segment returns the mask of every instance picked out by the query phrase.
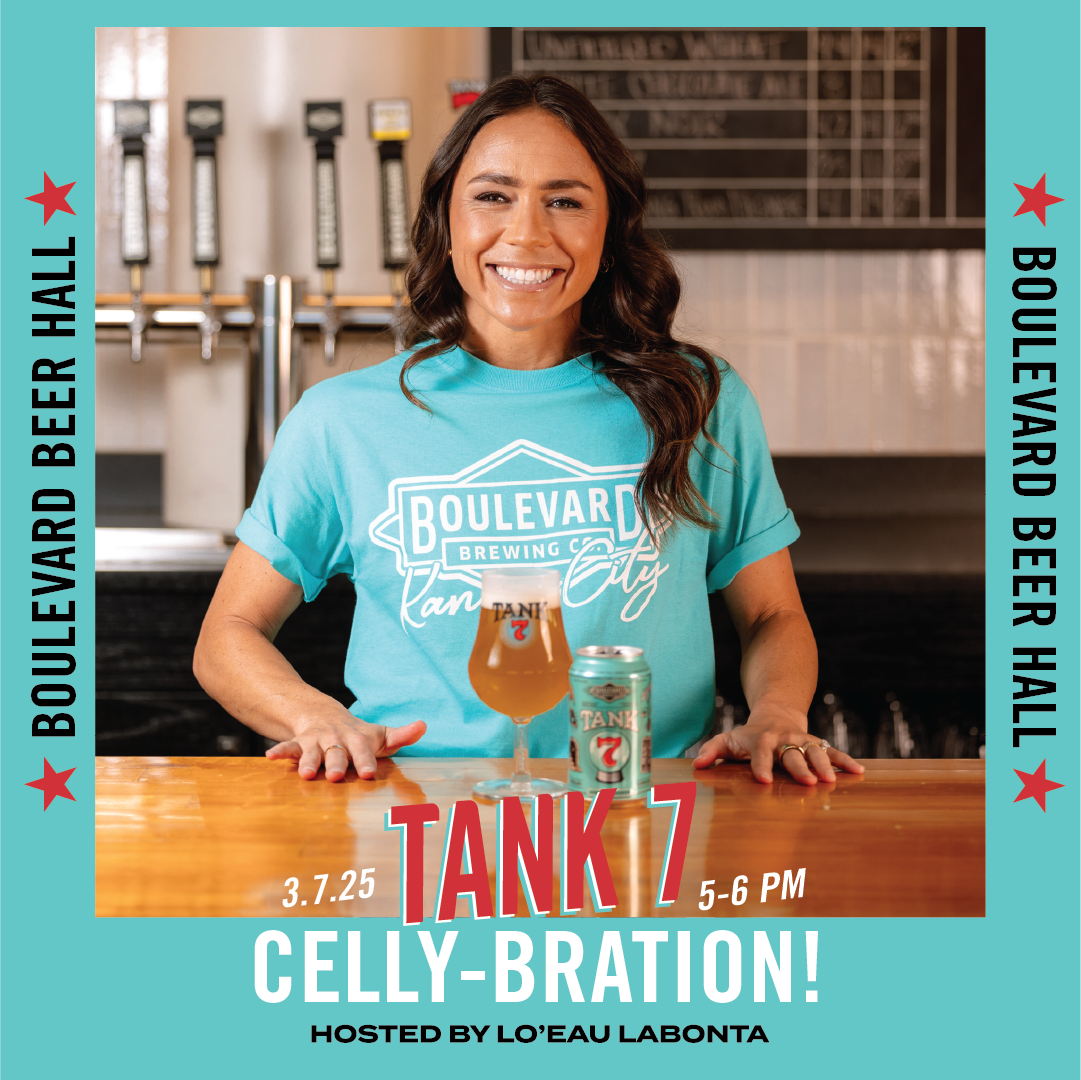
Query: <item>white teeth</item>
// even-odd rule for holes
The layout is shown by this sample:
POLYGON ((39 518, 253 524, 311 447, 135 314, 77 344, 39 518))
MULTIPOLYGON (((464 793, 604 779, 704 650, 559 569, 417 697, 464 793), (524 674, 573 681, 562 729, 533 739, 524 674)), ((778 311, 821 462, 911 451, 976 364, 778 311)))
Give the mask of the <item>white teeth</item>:
POLYGON ((551 278, 554 273, 554 269, 528 270, 497 265, 495 268, 497 273, 506 280, 517 283, 541 283, 551 278))

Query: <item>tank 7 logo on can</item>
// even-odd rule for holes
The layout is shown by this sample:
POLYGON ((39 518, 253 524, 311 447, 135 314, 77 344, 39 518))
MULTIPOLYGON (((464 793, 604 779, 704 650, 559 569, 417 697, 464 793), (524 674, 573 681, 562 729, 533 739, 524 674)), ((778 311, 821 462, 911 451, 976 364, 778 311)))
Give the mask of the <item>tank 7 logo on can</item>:
POLYGON ((620 783, 624 779, 622 770, 632 755, 629 741, 622 734, 597 734, 589 742, 589 757, 595 769, 597 780, 604 783, 620 783))
POLYGON ((625 646, 589 646, 579 648, 570 671, 571 697, 570 721, 571 727, 569 784, 589 795, 605 787, 616 787, 616 800, 641 799, 649 789, 651 768, 650 673, 641 649, 625 646))

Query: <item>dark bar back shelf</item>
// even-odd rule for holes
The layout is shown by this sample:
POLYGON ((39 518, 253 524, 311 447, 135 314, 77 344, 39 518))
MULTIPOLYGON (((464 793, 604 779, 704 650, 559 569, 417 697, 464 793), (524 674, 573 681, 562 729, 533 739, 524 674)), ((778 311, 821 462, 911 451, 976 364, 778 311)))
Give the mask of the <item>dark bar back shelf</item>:
MULTIPOLYGON (((916 742, 914 757, 974 757, 985 740, 984 575, 951 575, 797 574, 801 597, 819 648, 819 684, 810 713, 810 731, 838 740, 821 728, 826 696, 833 694, 864 734, 863 748, 852 748, 858 756, 898 756, 874 749, 882 725, 891 721, 890 704, 896 700, 903 708, 916 742)), ((720 594, 711 596, 711 606, 717 666, 717 693, 736 705, 738 720, 745 719, 746 704, 739 682, 740 644, 720 594)))
POLYGON ((595 103, 640 162, 649 186, 649 223, 675 249, 851 249, 982 248, 984 243, 984 32, 982 28, 565 29, 492 28, 490 73, 548 70, 576 84, 595 103))
MULTIPOLYGON (((214 572, 98 572, 96 593, 97 649, 96 663, 97 751, 98 755, 262 755, 266 740, 231 717, 199 687, 192 671, 193 648, 220 574, 214 572)), ((354 700, 342 680, 355 597, 350 581, 340 576, 332 579, 316 602, 301 605, 280 632, 276 643, 305 680, 347 705, 354 700)))
MULTIPOLYGON (((886 694, 893 693, 919 728, 919 756, 973 756, 984 732, 984 608, 982 575, 801 574, 798 582, 820 651, 819 706, 825 693, 833 693, 873 731, 888 708, 886 694)), ((199 688, 190 669, 194 644, 219 575, 215 573, 110 572, 97 574, 97 752, 104 755, 261 755, 265 741, 230 717, 199 688)), ((314 603, 302 605, 284 626, 276 642, 304 679, 348 705, 353 699, 341 680, 355 600, 351 582, 340 576, 332 580, 314 603)), ((718 693, 740 706, 739 642, 718 594, 711 605, 717 660, 718 693)))

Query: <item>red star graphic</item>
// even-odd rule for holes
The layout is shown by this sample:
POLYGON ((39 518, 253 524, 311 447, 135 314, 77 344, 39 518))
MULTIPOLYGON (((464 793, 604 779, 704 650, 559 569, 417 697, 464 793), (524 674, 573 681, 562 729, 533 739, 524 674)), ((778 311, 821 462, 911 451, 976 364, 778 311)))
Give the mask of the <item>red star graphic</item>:
POLYGON ((1046 227, 1046 208, 1051 205, 1065 200, 1046 193, 1046 172, 1032 189, 1019 184, 1013 184, 1022 195, 1024 200, 1021 206, 1013 216, 1015 217, 1031 211, 1035 213, 1042 225, 1046 227))
POLYGON ((48 223, 52 215, 57 211, 62 211, 74 215, 75 213, 66 202, 66 197, 76 182, 72 182, 61 187, 55 186, 45 172, 44 177, 44 188, 42 192, 32 196, 26 197, 27 201, 32 201, 44 206, 44 224, 48 223))
POLYGON ((1045 801, 1047 792, 1064 786, 1065 785, 1048 780, 1045 775, 1046 760, 1044 760, 1032 775, 1019 770, 1014 770, 1025 786, 1013 802, 1029 798, 1034 798, 1045 813, 1046 807, 1045 801))
POLYGON ((55 797, 59 796, 76 801, 66 787, 67 781, 76 769, 72 768, 59 773, 54 771, 47 759, 44 759, 44 776, 40 779, 30 782, 25 785, 41 790, 44 794, 44 809, 47 810, 55 797))

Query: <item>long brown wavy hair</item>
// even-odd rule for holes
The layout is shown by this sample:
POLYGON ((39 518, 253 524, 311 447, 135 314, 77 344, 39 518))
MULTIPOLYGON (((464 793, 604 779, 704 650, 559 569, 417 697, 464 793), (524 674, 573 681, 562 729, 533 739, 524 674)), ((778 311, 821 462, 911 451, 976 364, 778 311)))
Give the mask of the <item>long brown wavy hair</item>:
POLYGON ((427 408, 410 390, 406 376, 411 367, 460 344, 467 330, 461 288, 446 252, 450 249, 449 202, 456 173, 476 134, 490 121, 529 108, 541 108, 559 119, 587 150, 605 182, 609 214, 603 254, 610 271, 599 273, 582 301, 578 346, 603 364, 603 374, 634 403, 649 434, 650 454, 637 483, 636 502, 655 539, 659 539, 657 524, 669 517, 712 530, 715 518, 691 478, 687 462, 700 436, 713 443, 705 427, 719 395, 721 374, 713 357, 699 346, 673 338, 672 327, 681 292, 679 279, 668 255, 644 230, 646 191, 641 168, 593 104, 572 84, 548 73, 502 75, 466 110, 435 152, 425 174, 412 236, 414 256, 405 273, 409 306, 403 310, 400 329, 407 347, 423 345, 404 362, 400 379, 403 394, 416 405, 427 408))

